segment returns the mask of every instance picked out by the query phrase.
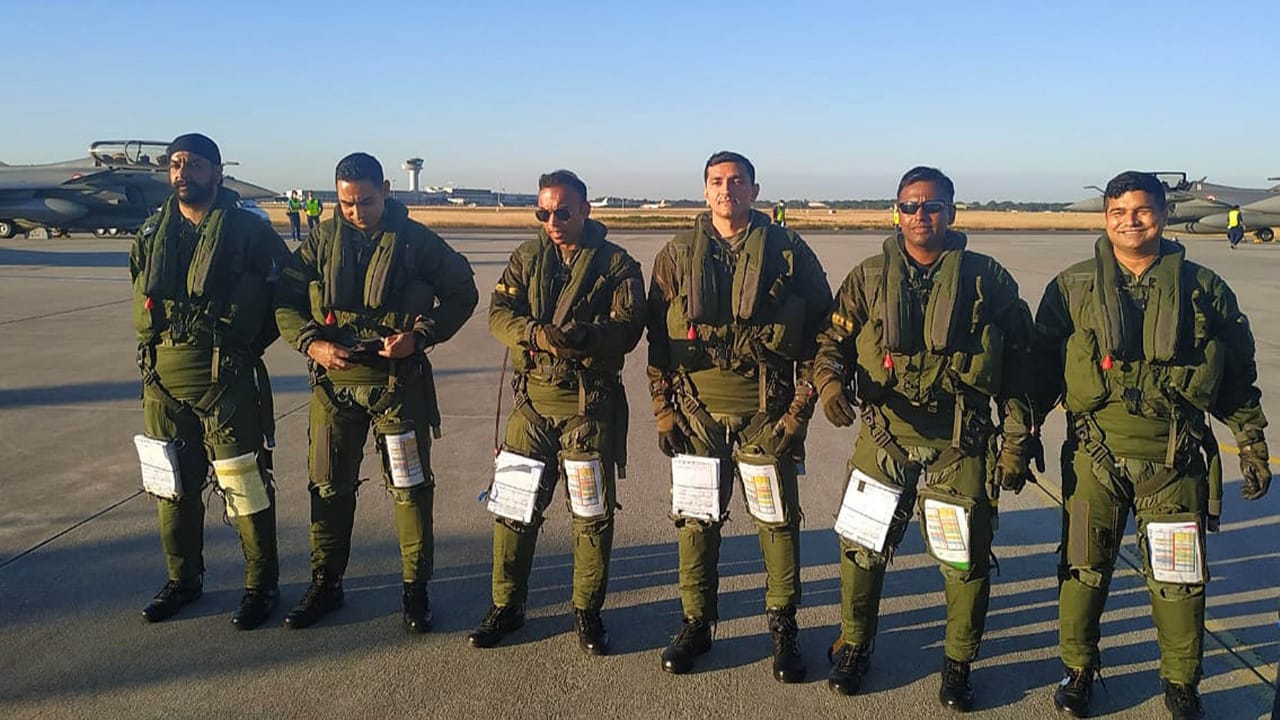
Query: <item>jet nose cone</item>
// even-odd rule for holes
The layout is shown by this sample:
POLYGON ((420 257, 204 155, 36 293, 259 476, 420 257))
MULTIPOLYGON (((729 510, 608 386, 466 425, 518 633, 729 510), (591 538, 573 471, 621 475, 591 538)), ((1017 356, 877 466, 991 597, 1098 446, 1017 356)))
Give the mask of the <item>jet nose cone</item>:
POLYGON ((1080 200, 1065 207, 1064 210, 1074 212, 1103 212, 1103 199, 1099 197, 1084 200, 1080 200))

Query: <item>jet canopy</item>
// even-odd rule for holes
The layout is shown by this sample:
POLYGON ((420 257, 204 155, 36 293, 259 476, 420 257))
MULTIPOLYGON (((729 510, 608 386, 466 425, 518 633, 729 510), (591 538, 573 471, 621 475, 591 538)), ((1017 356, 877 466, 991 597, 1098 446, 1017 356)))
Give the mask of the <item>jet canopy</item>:
POLYGON ((1191 189, 1191 184, 1188 180, 1185 172, 1156 172, 1152 173, 1165 187, 1167 191, 1187 191, 1191 189))
POLYGON ((110 140, 108 141, 96 141, 90 146, 89 153, 96 167, 159 169, 168 168, 167 142, 158 141, 122 140, 110 140))

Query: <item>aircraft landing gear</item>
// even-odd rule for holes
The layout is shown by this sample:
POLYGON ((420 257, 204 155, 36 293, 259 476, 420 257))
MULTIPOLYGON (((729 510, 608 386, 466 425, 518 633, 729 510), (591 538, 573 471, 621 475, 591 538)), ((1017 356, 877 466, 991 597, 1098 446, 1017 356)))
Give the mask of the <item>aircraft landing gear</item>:
POLYGON ((27 233, 27 238, 31 240, 50 240, 54 235, 50 229, 43 227, 36 227, 31 229, 27 233))
POLYGON ((1255 234, 1258 240, 1265 243, 1271 243, 1274 239, 1274 232, 1270 227, 1265 227, 1257 230, 1255 234))
POLYGON ((0 219, 0 239, 9 239, 13 237, 15 233, 15 224, 10 220, 4 219, 0 219))

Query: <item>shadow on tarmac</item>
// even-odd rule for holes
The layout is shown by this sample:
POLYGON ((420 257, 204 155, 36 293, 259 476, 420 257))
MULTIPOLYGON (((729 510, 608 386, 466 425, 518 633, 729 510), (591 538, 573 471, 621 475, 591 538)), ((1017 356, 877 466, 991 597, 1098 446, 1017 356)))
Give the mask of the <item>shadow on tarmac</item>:
POLYGON ((25 266, 72 267, 127 267, 129 263, 129 253, 120 251, 82 252, 66 252, 16 249, 0 247, 0 265, 25 266))
MULTIPOLYGON (((306 528, 281 528, 283 579, 280 608, 266 627, 245 638, 223 622, 238 603, 240 566, 219 561, 206 578, 206 595, 169 622, 148 626, 136 614, 155 588, 138 586, 138 577, 164 579, 156 537, 148 533, 92 546, 56 544, 0 572, 1 627, 86 625, 84 641, 96 650, 66 658, 56 676, 28 671, 12 674, 0 698, 29 699, 54 693, 87 695, 258 667, 267 672, 272 666, 333 653, 358 658, 370 650, 415 642, 399 633, 400 572, 346 576, 346 605, 306 631, 284 631, 278 623, 306 589, 306 528), (211 642, 217 650, 192 663, 191 641, 211 642), (88 558, 92 565, 51 593, 67 568, 84 567, 88 558), (138 631, 120 634, 119 625, 136 624, 138 631)), ((1001 574, 993 577, 993 593, 981 657, 973 668, 979 710, 1016 704, 1028 695, 1043 696, 1047 708, 1052 687, 1059 678, 1057 627, 1056 555, 1044 551, 1019 554, 996 535, 1001 574), (1005 660, 1039 648, 1047 658, 1017 662, 1005 660), (1034 589, 1004 594, 1014 582, 1034 589)), ((935 676, 941 666, 945 619, 941 575, 923 556, 923 542, 917 529, 909 531, 887 576, 878 639, 863 695, 886 693, 935 676), (926 606, 895 612, 895 599, 929 594, 926 606)), ((670 542, 616 548, 611 565, 610 598, 665 588, 666 599, 604 609, 615 655, 650 654, 657 673, 657 653, 680 627, 675 532, 670 542)), ((1150 628, 1146 580, 1122 563, 1117 570, 1102 627, 1104 670, 1152 663, 1159 656, 1150 628), (1143 633, 1141 641, 1114 640, 1135 631, 1143 633)), ((449 645, 445 652, 475 653, 474 662, 497 661, 465 646, 462 634, 474 626, 490 603, 490 566, 487 562, 438 568, 430 587, 436 619, 432 643, 449 645)), ((834 570, 839 551, 835 533, 826 528, 802 531, 802 567, 827 567, 831 576, 805 582, 806 610, 819 609, 826 623, 802 628, 800 642, 813 684, 825 681, 827 647, 838 635, 839 579, 834 570)), ((538 643, 573 631, 567 600, 572 586, 572 553, 538 554, 531 578, 528 625, 505 640, 504 646, 538 643)), ((764 618, 763 585, 720 593, 721 623, 750 619, 760 630, 754 634, 718 639, 693 672, 706 673, 768 661, 771 645, 764 618)), ((1145 703, 1160 692, 1155 669, 1106 674, 1107 687, 1095 691, 1095 715, 1122 713, 1145 703)), ((1277 554, 1256 558, 1215 557, 1210 539, 1211 567, 1220 568, 1210 588, 1211 598, 1258 590, 1258 562, 1277 563, 1277 554)), ((1274 598, 1214 605, 1216 619, 1265 614, 1263 624, 1232 630, 1259 639, 1251 648, 1273 664, 1278 647, 1270 635, 1274 598)), ((757 534, 725 535, 720 560, 721 580, 763 573, 757 534)), ((373 524, 358 518, 351 567, 398 567, 398 550, 393 535, 368 538, 373 524)), ((469 557, 488 543, 487 533, 438 539, 437 556, 469 557)), ((1059 524, 1057 507, 1001 513, 1006 528, 1059 524)), ((239 555, 233 529, 206 529, 206 557, 231 558, 239 555)), ((1229 518, 1241 524, 1263 519, 1262 508, 1233 503, 1229 518)), ((1211 694, 1210 707, 1229 707, 1235 697, 1257 689, 1245 686, 1211 694)), ((1235 532, 1259 535, 1255 548, 1271 523, 1259 522, 1235 532)), ((725 530, 740 533, 751 524, 740 517, 725 530)), ((1208 672, 1222 671, 1222 662, 1205 665, 1208 672)), ((220 508, 214 499, 206 514, 214 517, 220 508)))
MULTIPOLYGON (((77 383, 19 388, 0 389, 0 409, 10 409, 131 400, 137 400, 141 395, 141 380, 77 383)), ((272 375, 271 381, 273 393, 308 392, 310 388, 308 376, 304 374, 272 375)), ((438 382, 443 378, 497 373, 498 367, 485 367, 433 369, 433 374, 438 382)))

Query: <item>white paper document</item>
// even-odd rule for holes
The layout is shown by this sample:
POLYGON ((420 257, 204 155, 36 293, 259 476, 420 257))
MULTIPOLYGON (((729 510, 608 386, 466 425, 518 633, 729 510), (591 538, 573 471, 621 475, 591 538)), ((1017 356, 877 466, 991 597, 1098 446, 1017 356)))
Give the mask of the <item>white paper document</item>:
POLYGON ((605 515, 605 503, 603 493, 603 473, 601 461, 596 457, 589 460, 575 460, 565 459, 563 462, 571 508, 574 515, 581 518, 595 518, 605 515))
POLYGON ((499 516, 527 524, 532 522, 541 475, 546 463, 503 450, 495 460, 495 472, 493 482, 488 493, 487 509, 499 516))
POLYGON ((716 521, 721 518, 720 497, 720 459, 688 455, 677 455, 671 459, 672 487, 672 514, 676 516, 707 521, 716 521))
POLYGON ((924 498, 924 518, 926 526, 926 534, 934 557, 942 561, 962 569, 968 569, 970 562, 970 547, 969 518, 965 508, 932 498, 924 498))
POLYGON ((760 465, 739 462, 738 467, 742 482, 749 513, 758 520, 768 523, 781 523, 785 521, 785 516, 776 464, 760 465))
POLYGON ((411 430, 403 433, 383 436, 387 454, 387 459, 393 486, 399 488, 410 488, 423 484, 425 479, 417 444, 415 431, 411 430))
POLYGON ((135 435, 134 440, 140 463, 142 486, 147 493, 170 500, 176 500, 182 497, 177 449, 174 442, 159 440, 142 435, 135 435))
POLYGON ((1159 582, 1196 585, 1205 583, 1204 564, 1197 521, 1190 520, 1173 522, 1149 522, 1145 530, 1150 553, 1150 563, 1155 580, 1159 582))
POLYGON ((838 535, 847 540, 877 552, 884 552, 887 535, 902 493, 902 489, 879 482, 860 470, 854 469, 851 473, 834 528, 838 535))

